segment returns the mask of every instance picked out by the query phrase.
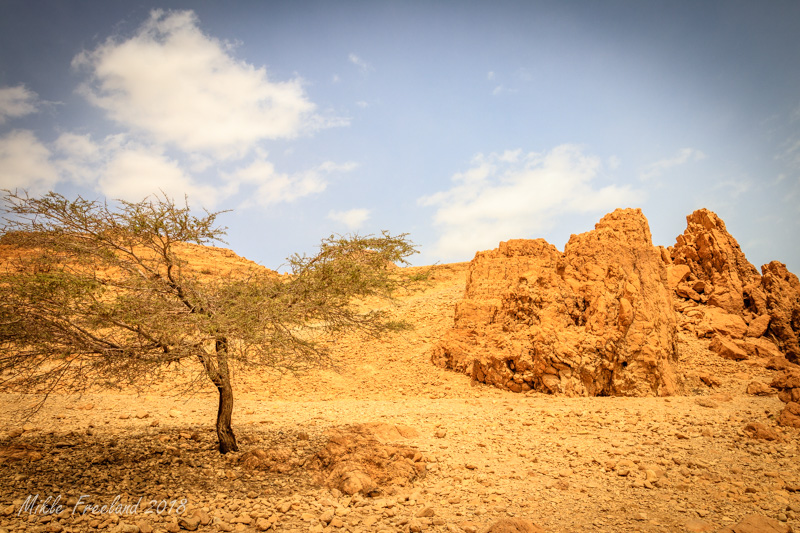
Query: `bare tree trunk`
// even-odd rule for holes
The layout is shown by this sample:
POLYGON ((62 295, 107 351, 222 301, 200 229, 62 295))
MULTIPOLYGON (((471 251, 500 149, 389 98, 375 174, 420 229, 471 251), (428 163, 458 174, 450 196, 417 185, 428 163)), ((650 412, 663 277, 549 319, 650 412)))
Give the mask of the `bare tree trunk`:
POLYGON ((224 454, 233 451, 238 451, 238 447, 232 427, 233 394, 227 358, 227 340, 223 338, 216 340, 216 350, 218 366, 218 378, 215 382, 219 392, 219 405, 216 426, 220 453, 224 454))

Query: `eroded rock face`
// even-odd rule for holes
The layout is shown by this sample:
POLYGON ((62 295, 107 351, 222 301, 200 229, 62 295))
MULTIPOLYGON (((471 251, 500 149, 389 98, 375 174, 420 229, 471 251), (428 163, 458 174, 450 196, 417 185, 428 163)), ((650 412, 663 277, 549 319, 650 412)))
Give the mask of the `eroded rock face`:
POLYGON ((668 286, 680 297, 695 308, 680 307, 685 314, 680 324, 702 338, 720 335, 726 338, 711 344, 712 350, 720 352, 719 347, 732 339, 746 339, 737 343, 750 355, 765 356, 778 349, 791 361, 800 361, 800 282, 782 263, 775 261, 763 266, 761 275, 747 259, 736 241, 728 232, 723 221, 714 213, 706 209, 699 209, 687 217, 687 228, 669 251, 668 286))
POLYGON ((478 253, 472 262, 464 300, 457 305, 454 328, 447 333, 435 349, 432 359, 435 364, 471 374, 474 379, 515 391, 529 390, 587 396, 608 395, 670 395, 680 390, 674 368, 676 357, 676 323, 667 282, 667 272, 660 250, 653 246, 647 221, 639 209, 620 209, 602 218, 593 231, 571 237, 563 254, 542 239, 503 242, 497 250, 478 253))
POLYGON ((766 297, 766 307, 770 318, 766 332, 772 333, 779 347, 789 361, 796 362, 800 361, 800 282, 795 274, 789 272, 784 264, 777 261, 773 261, 762 267, 762 284, 766 297))
POLYGON ((740 315, 747 309, 754 310, 758 307, 763 307, 764 296, 759 293, 760 279, 758 271, 746 258, 735 238, 728 232, 723 221, 714 213, 706 209, 700 209, 687 216, 687 227, 683 234, 677 237, 676 244, 671 250, 671 257, 674 265, 688 265, 692 279, 678 286, 678 290, 688 294, 682 297, 692 297, 687 288, 695 293, 702 301, 721 308, 732 314, 740 315))

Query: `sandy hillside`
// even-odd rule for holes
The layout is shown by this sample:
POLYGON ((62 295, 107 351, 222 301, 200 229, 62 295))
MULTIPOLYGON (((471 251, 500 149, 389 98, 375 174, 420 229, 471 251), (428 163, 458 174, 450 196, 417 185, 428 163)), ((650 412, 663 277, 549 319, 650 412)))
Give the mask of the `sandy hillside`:
POLYGON ((97 393, 78 398, 55 396, 27 423, 18 414, 30 399, 3 395, 0 414, 0 531, 261 531, 428 531, 477 532, 504 517, 525 518, 549 532, 594 531, 717 531, 755 513, 800 529, 800 468, 796 430, 779 429, 773 421, 784 405, 774 396, 753 396, 744 392, 751 381, 770 382, 774 374, 758 360, 730 361, 707 350, 707 342, 681 332, 679 339, 680 366, 690 395, 661 398, 566 398, 534 393, 517 394, 470 382, 470 377, 434 367, 429 361, 434 344, 453 323, 453 306, 464 292, 467 264, 439 265, 427 290, 399 298, 393 312, 415 324, 415 330, 376 340, 353 336, 340 339, 333 345, 338 368, 302 376, 280 377, 237 371, 234 425, 243 451, 223 457, 215 451, 216 394, 208 383, 198 383, 192 396, 175 397, 175 383, 155 386, 146 393, 97 393), (380 442, 416 449, 413 460, 425 474, 411 482, 386 483, 370 497, 318 486, 310 458, 324 446, 332 429, 372 422, 380 442), (250 468, 239 459, 256 448, 279 460, 270 468, 250 468), (60 497, 58 513, 47 514, 48 508, 24 509, 24 501, 31 495, 60 497), (96 512, 75 503, 111 504, 117 495, 116 514, 96 512), (769 440, 754 438, 746 426, 752 423, 769 440))

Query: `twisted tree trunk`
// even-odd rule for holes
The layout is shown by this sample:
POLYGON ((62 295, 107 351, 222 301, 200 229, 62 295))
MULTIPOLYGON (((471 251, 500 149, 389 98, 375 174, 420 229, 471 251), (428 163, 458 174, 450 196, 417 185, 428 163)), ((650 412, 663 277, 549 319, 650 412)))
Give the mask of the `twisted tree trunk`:
POLYGON ((216 376, 211 376, 213 381, 219 392, 219 404, 216 425, 219 447, 219 451, 223 454, 234 451, 238 451, 238 447, 232 427, 233 395, 227 357, 227 341, 224 337, 216 340, 217 369, 216 376))

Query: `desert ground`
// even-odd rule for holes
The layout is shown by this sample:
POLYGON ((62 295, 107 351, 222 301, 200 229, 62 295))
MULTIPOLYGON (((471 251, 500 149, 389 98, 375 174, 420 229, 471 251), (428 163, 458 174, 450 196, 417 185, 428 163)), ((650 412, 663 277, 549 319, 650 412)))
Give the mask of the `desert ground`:
POLYGON ((774 375, 757 358, 734 362, 708 351, 708 341, 680 332, 678 365, 688 385, 685 395, 668 397, 560 397, 535 392, 514 393, 475 383, 469 377, 431 365, 432 346, 453 323, 453 305, 463 295, 468 264, 437 265, 426 290, 400 296, 391 311, 412 323, 415 329, 377 339, 346 335, 332 345, 337 367, 297 376, 281 376, 237 370, 234 426, 242 451, 222 456, 215 449, 216 390, 203 381, 187 387, 186 380, 156 384, 144 391, 95 391, 79 397, 54 393, 36 414, 24 420, 23 409, 39 398, 4 394, 0 404, 0 531, 220 531, 479 532, 502 518, 523 518, 550 532, 596 531, 600 532, 717 531, 755 513, 800 528, 800 469, 797 429, 778 428, 774 420, 784 405, 775 395, 750 395, 745 390, 754 380, 768 385, 774 375), (383 444, 413 448, 422 474, 412 481, 384 484, 370 496, 322 486, 307 459, 324 446, 331 433, 351 426, 371 428, 383 444), (249 468, 241 458, 255 448, 281 460, 270 468, 249 468), (59 499, 55 506, 31 509, 31 497, 59 499), (103 504, 111 505, 114 512, 98 512, 103 504))

